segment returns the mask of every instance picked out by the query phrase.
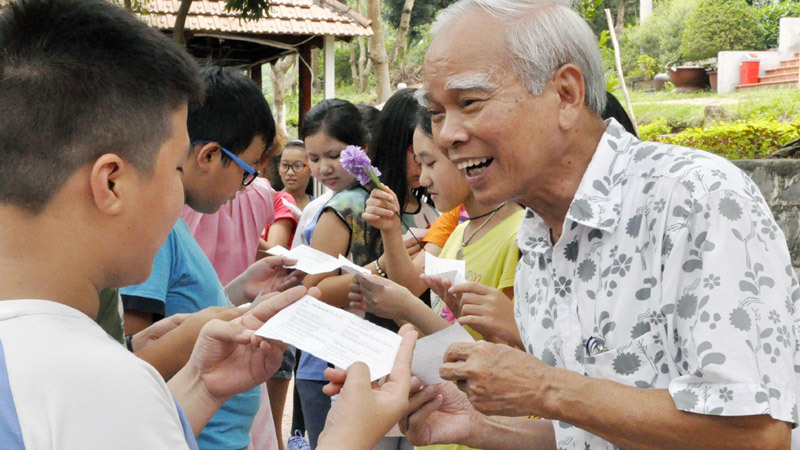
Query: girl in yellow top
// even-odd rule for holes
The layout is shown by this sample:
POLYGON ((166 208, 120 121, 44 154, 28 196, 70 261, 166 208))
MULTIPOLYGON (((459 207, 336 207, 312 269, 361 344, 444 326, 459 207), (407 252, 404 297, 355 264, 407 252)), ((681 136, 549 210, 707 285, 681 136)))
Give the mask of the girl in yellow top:
MULTIPOLYGON (((448 291, 449 284, 438 277, 423 277, 423 281, 437 294, 431 296, 431 309, 410 291, 419 291, 409 284, 402 286, 385 279, 370 276, 371 284, 359 283, 357 278, 351 285, 350 299, 359 302, 374 314, 394 320, 399 323, 411 322, 425 334, 431 334, 448 326, 454 319, 473 328, 476 336, 490 341, 521 345, 513 314, 513 277, 520 253, 514 240, 524 212, 521 207, 513 203, 485 205, 477 201, 462 175, 434 143, 431 136, 429 116, 425 113, 414 135, 414 157, 421 166, 420 184, 425 187, 439 210, 451 210, 461 204, 473 219, 458 226, 445 244, 439 257, 456 259, 461 256, 466 262, 468 281, 448 291), (443 304, 440 295, 452 307, 454 315, 449 314, 450 309, 443 304)), ((384 251, 394 247, 402 249, 396 222, 397 200, 389 189, 372 191, 363 219, 384 233, 384 251), (394 234, 398 244, 393 246, 389 234, 394 234)), ((392 266, 387 264, 389 278, 394 279, 392 266)), ((412 265, 409 257, 396 250, 408 262, 407 266, 412 265)))

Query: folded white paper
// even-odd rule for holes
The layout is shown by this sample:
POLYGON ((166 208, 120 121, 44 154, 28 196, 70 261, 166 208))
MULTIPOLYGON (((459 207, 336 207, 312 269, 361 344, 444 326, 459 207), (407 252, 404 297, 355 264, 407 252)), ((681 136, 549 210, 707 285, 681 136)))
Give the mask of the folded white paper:
POLYGON ((324 273, 339 269, 342 265, 341 261, 337 258, 320 251, 304 245, 301 245, 288 250, 281 246, 276 246, 269 249, 267 253, 275 255, 288 257, 298 260, 297 264, 285 267, 299 270, 308 274, 317 274, 324 273))
POLYGON ((353 274, 358 273, 366 274, 370 274, 371 272, 364 268, 357 265, 345 257, 339 254, 338 260, 340 264, 343 271, 353 274))
POLYGON ((435 275, 450 280, 452 286, 466 282, 465 275, 466 270, 465 265, 465 261, 439 258, 427 252, 425 254, 425 275, 435 275))
POLYGON ((450 344, 458 342, 474 342, 473 337, 457 322, 438 332, 419 339, 416 344, 412 362, 412 374, 418 376, 424 385, 438 384, 445 381, 439 375, 439 369, 443 361, 444 355, 450 344))
POLYGON ((306 296, 280 311, 256 331, 256 335, 285 342, 339 367, 346 368, 356 361, 364 362, 369 368, 372 381, 390 374, 401 339, 400 336, 343 310, 326 304, 310 296, 306 296))
POLYGON ((299 207, 294 204, 290 202, 284 197, 285 198, 281 198, 282 203, 289 209, 296 218, 298 218, 302 215, 302 211, 299 207))

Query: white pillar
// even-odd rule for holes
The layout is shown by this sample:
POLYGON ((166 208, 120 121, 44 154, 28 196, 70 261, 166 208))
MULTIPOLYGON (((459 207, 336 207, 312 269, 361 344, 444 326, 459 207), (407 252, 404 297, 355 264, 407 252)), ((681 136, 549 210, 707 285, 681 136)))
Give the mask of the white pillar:
POLYGON ((334 42, 334 36, 329 36, 327 35, 323 37, 324 41, 324 98, 327 99, 334 98, 335 94, 335 65, 334 42))
POLYGON ((640 0, 640 24, 644 23, 644 22, 649 15, 651 15, 653 8, 653 0, 640 0))

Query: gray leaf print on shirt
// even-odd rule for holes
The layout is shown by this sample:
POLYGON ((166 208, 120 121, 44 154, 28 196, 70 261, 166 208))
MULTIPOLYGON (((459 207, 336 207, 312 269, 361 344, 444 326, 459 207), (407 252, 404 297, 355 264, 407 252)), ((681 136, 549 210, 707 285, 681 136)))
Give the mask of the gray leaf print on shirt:
POLYGON ((742 216, 743 210, 739 203, 734 199, 730 197, 726 197, 721 199, 718 206, 718 210, 722 216, 731 221, 739 220, 742 216))
POLYGON ((572 202, 569 210, 569 214, 573 216, 577 220, 587 220, 593 218, 594 216, 591 205, 587 199, 577 199, 572 202))
POLYGON ((676 407, 680 410, 693 410, 697 404, 699 400, 698 396, 692 391, 688 389, 684 389, 677 392, 673 397, 676 407))
POLYGON ((613 360, 613 367, 616 372, 621 375, 630 375, 636 372, 641 366, 641 361, 638 355, 632 353, 622 352, 613 360))

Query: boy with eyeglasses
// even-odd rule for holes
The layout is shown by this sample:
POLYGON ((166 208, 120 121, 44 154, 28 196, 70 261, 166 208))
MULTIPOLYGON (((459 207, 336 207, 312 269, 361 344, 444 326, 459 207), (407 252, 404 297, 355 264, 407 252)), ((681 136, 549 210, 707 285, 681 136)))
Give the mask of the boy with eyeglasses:
MULTIPOLYGON (((186 205, 199 212, 211 215, 259 176, 254 168, 269 156, 268 151, 275 137, 275 127, 269 107, 257 85, 239 71, 229 68, 210 67, 201 71, 205 85, 205 98, 203 102, 190 104, 188 115, 188 127, 190 142, 189 156, 183 166, 181 178, 183 183, 186 205)), ((151 277, 142 284, 123 288, 121 292, 125 313, 126 334, 136 333, 162 316, 198 311, 211 306, 239 305, 251 301, 262 289, 267 293, 285 286, 261 286, 258 282, 264 275, 265 266, 262 260, 252 265, 241 275, 223 287, 211 263, 191 233, 185 221, 180 218, 156 256, 151 277)), ((227 401, 212 418, 197 441, 201 449, 227 450, 246 448, 249 443, 249 433, 253 418, 259 407, 259 391, 256 387, 227 401)))

